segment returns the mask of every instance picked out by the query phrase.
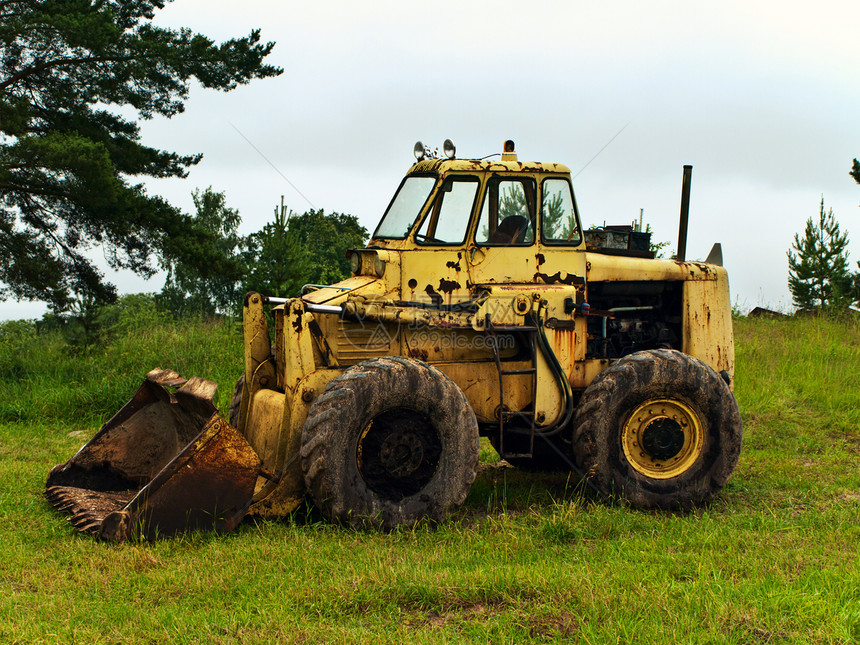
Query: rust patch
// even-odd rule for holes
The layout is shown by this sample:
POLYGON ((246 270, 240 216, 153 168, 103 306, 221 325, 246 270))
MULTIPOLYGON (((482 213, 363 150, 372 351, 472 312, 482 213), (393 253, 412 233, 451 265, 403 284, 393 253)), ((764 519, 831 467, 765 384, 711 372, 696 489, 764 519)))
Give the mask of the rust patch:
POLYGON ((461 288, 461 285, 457 282, 443 279, 442 277, 439 284, 439 291, 448 294, 452 293, 453 291, 461 288))
POLYGON ((425 292, 431 300, 432 304, 435 306, 439 306, 443 303, 443 299, 441 295, 433 288, 433 286, 428 284, 425 289, 425 292))
POLYGON ((570 285, 584 285, 586 281, 582 277, 571 274, 566 274, 566 277, 562 278, 560 271, 552 275, 548 275, 543 273, 538 272, 534 274, 534 281, 542 280, 545 284, 553 284, 560 283, 570 285))
POLYGON ((497 288, 502 291, 544 291, 550 289, 565 289, 561 286, 540 284, 536 285, 524 284, 511 285, 513 286, 505 285, 501 285, 497 288))
POLYGON ((452 261, 448 261, 446 264, 447 267, 453 269, 458 272, 462 270, 460 265, 459 260, 456 262, 452 261))
POLYGON ((302 311, 296 311, 291 322, 294 329, 296 333, 301 333, 302 329, 302 311))
POLYGON ((562 331, 570 331, 575 330, 576 326, 576 320, 559 320, 556 318, 552 318, 546 321, 545 326, 550 329, 556 329, 562 331))
POLYGON ((536 264, 539 268, 544 262, 545 264, 545 258, 544 254, 540 253, 535 256, 536 258, 536 264))
POLYGON ((422 361, 427 362, 428 358, 428 354, 427 350, 419 348, 409 348, 409 356, 422 361))
POLYGON ((332 351, 320 327, 316 320, 312 320, 309 324, 309 329, 316 344, 322 355, 324 361, 327 366, 330 366, 335 363, 332 351))

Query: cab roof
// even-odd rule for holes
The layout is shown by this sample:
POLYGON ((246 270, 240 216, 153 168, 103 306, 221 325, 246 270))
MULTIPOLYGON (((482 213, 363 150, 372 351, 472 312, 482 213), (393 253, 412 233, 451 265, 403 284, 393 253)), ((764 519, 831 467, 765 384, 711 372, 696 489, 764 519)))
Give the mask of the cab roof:
POLYGON ((570 174, 570 169, 566 165, 557 163, 490 160, 440 159, 425 159, 415 163, 408 171, 407 175, 428 173, 439 174, 450 172, 511 172, 534 173, 551 173, 570 174))

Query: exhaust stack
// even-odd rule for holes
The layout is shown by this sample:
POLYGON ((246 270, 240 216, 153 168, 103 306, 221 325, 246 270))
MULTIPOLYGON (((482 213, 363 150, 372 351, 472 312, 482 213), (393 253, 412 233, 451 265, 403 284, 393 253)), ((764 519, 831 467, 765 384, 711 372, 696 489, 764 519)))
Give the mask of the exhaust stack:
POLYGON ((683 172, 681 204, 678 247, 676 256, 679 261, 685 261, 689 211, 692 165, 684 165, 683 172))

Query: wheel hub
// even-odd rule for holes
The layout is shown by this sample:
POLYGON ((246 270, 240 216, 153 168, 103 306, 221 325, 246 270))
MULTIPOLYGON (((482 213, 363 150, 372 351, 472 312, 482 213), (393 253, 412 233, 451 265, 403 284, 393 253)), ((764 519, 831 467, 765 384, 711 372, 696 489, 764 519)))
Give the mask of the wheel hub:
POLYGON ((668 460, 676 456, 682 449, 684 445, 684 432, 682 426, 674 419, 660 418, 653 421, 645 427, 642 436, 642 446, 647 454, 658 460, 668 460))
POLYGON ((428 417, 416 411, 405 408, 394 408, 377 415, 366 427, 359 440, 357 455, 358 471, 369 488, 389 500, 399 501, 420 491, 432 478, 436 471, 442 450, 442 446, 438 433, 428 417))
POLYGON ((699 415, 690 407, 680 401, 668 399, 649 400, 635 408, 622 427, 621 444, 625 457, 632 468, 641 474, 654 479, 669 479, 683 474, 697 461, 703 451, 704 435, 699 415))
POLYGON ((405 477, 415 471, 422 461, 424 452, 420 438, 412 432, 394 431, 384 439, 380 448, 379 456, 382 465, 387 472, 395 477, 405 477))

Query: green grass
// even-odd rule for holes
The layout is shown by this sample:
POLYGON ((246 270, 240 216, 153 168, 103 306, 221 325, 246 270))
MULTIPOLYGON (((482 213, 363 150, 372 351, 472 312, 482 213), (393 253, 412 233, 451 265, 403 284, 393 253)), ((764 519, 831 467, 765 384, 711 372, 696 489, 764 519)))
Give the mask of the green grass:
POLYGON ((100 348, 72 355, 59 338, 0 335, 0 643, 199 643, 402 642, 765 643, 855 643, 860 637, 860 327, 818 319, 735 321, 737 360, 736 391, 745 423, 744 449, 734 478, 710 507, 685 515, 634 511, 589 501, 565 475, 528 474, 494 463, 491 450, 481 452, 486 463, 466 503, 449 522, 435 529, 421 526, 389 533, 361 532, 328 525, 309 507, 281 521, 248 521, 229 535, 196 534, 150 544, 104 544, 75 533, 41 496, 48 469, 69 457, 132 393, 147 370, 158 365, 221 382, 221 409, 241 368, 241 343, 236 325, 211 323, 159 324, 118 336, 100 348))

